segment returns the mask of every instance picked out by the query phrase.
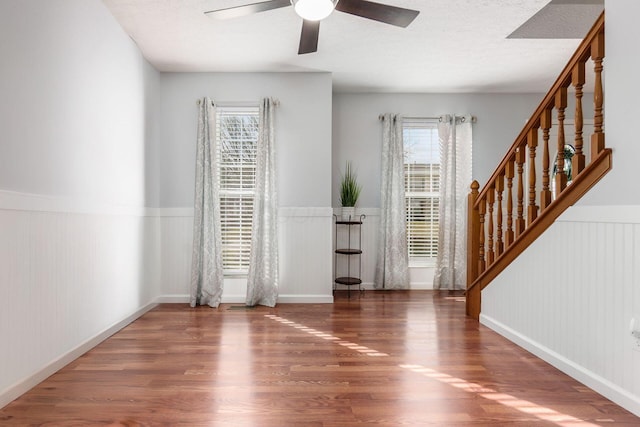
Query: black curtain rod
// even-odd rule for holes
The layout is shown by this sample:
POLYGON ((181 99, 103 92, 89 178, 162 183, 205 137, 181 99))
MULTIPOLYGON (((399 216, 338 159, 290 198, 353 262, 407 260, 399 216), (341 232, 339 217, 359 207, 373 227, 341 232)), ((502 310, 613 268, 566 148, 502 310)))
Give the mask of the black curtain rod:
MULTIPOLYGON (((403 116, 404 119, 417 120, 421 119, 432 120, 440 120, 441 116, 437 117, 423 117, 407 116, 403 116)), ((477 120, 476 116, 471 116, 471 120, 473 124, 477 122, 477 120)), ((383 120, 383 116, 381 113, 379 116, 379 120, 383 120)), ((455 118, 465 117, 463 116, 455 116, 455 118)))

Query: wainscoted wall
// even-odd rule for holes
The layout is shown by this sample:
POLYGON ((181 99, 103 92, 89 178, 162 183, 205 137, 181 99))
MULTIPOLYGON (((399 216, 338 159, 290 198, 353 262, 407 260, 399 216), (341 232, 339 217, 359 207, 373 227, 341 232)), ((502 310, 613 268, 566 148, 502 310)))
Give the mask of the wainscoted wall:
POLYGON ((159 219, 161 234, 160 265, 160 286, 161 292, 160 302, 189 302, 189 292, 193 227, 193 209, 185 208, 164 208, 159 210, 159 219))
POLYGON ((151 308, 159 292, 159 247, 158 221, 145 206, 159 206, 159 153, 160 73, 152 67, 100 0, 8 0, 0 2, 0 34, 11 43, 0 43, 0 94, 0 305, 0 408, 151 308))
MULTIPOLYGON (((332 267, 334 262, 333 253, 333 242, 335 235, 330 209, 322 208, 280 208, 280 293, 279 302, 332 302, 331 287, 333 282, 332 267)), ((161 254, 161 302, 188 302, 191 254, 193 215, 192 208, 165 208, 159 210, 162 245, 161 254)), ((363 288, 373 289, 380 214, 379 208, 359 208, 356 213, 366 215, 362 228, 362 272, 363 288)), ((236 303, 243 303, 245 299, 246 281, 242 279, 226 278, 223 302, 236 303)), ((411 289, 433 289, 433 268, 423 267, 410 267, 411 289)), ((338 266, 341 276, 346 272, 345 258, 339 257, 338 266)), ((338 234, 340 246, 346 247, 347 234, 343 231, 338 234)), ((357 229, 353 228, 352 239, 358 239, 357 229)), ((339 217, 341 209, 337 208, 332 211, 339 217)))
MULTIPOLYGON (((59 198, 0 191, 0 298, 0 342, 5 350, 0 361, 0 407, 5 405, 154 306, 156 302, 188 302, 193 214, 191 209, 154 209, 101 206, 59 198)), ((333 303, 331 270, 332 260, 332 220, 330 208, 281 208, 279 221, 281 274, 279 302, 333 303)), ((225 284, 224 302, 245 303, 246 280, 230 277, 225 284)))
POLYGON ((483 291, 481 323, 493 329, 629 410, 640 416, 640 345, 630 334, 631 319, 640 320, 640 206, 577 206, 569 210, 483 291))
POLYGON ((128 208, 90 205, 56 198, 0 191, 0 302, 0 341, 3 349, 0 361, 0 408, 151 308, 159 290, 159 237, 158 220, 143 208, 128 208))
MULTIPOLYGON (((332 262, 332 220, 330 208, 284 207, 279 209, 279 248, 280 264, 279 303, 305 302, 310 303, 333 303, 331 270, 332 262)), ((161 259, 161 302, 188 302, 193 228, 193 210, 188 208, 160 208, 160 226, 162 238, 161 259)), ((229 277, 225 281, 223 303, 244 303, 246 294, 246 279, 229 277)))
MULTIPOLYGON (((356 215, 364 214, 366 216, 361 227, 362 237, 362 286, 366 289, 373 289, 378 243, 380 212, 380 208, 356 208, 356 215)), ((433 289, 433 280, 434 268, 430 267, 410 267, 410 289, 433 289)), ((346 248, 348 243, 348 235, 343 225, 338 231, 338 246, 342 248, 346 248)), ((337 258, 337 268, 340 276, 346 276, 347 268, 345 256, 339 255, 337 258)), ((358 244, 358 231, 356 227, 352 227, 352 246, 358 244)), ((341 208, 335 208, 334 213, 339 219, 341 216, 341 208)), ((351 267, 355 267, 357 272, 357 256, 354 256, 354 260, 351 267)), ((335 229, 332 229, 332 241, 335 240, 335 229)), ((338 285, 337 289, 346 289, 347 287, 342 285, 338 285)))
MULTIPOLYGON (((380 207, 381 158, 382 142, 381 123, 378 118, 379 114, 390 112, 398 113, 411 117, 435 117, 449 113, 477 115, 477 122, 473 126, 473 178, 482 183, 486 182, 498 161, 502 157, 545 94, 431 93, 334 93, 333 99, 332 150, 332 206, 339 206, 339 182, 347 161, 351 162, 363 187, 359 202, 362 207, 380 207)), ((571 116, 573 110, 567 107, 567 115, 571 116)), ((585 109, 590 106, 585 101, 585 109)))

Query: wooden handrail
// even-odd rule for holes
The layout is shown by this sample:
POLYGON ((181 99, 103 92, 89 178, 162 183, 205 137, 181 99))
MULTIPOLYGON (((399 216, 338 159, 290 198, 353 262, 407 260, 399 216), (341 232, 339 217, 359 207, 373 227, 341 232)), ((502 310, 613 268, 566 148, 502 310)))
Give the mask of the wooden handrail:
POLYGON ((556 220, 559 215, 578 200, 612 168, 612 151, 606 148, 603 127, 603 95, 602 80, 604 49, 604 11, 591 29, 503 158, 481 191, 477 182, 472 183, 468 203, 467 315, 478 319, 481 307, 481 291, 507 266, 556 220), (584 93, 586 63, 590 58, 594 65, 593 93, 594 112, 589 164, 586 160, 583 136, 585 122, 582 101, 584 93), (573 145, 566 140, 565 121, 568 102, 568 89, 574 87, 575 108, 573 145), (557 130, 556 145, 557 155, 554 162, 550 163, 551 130, 557 130), (506 222, 504 217, 503 198, 506 186, 506 222), (553 124, 553 112, 556 112, 557 124, 553 124), (550 171, 552 166, 554 176, 551 180, 550 171))
MULTIPOLYGON (((542 101, 516 139, 514 143, 507 152, 498 166, 487 182, 493 182, 499 173, 500 170, 504 169, 509 158, 515 151, 520 141, 526 139, 526 135, 534 125, 538 128, 540 118, 544 110, 551 107, 554 102, 556 93, 561 86, 568 86, 571 80, 571 70, 580 62, 584 62, 590 58, 590 48, 593 43, 596 36, 602 35, 602 51, 604 51, 604 11, 593 26, 559 76, 550 90, 542 101)), ((485 186, 479 195, 479 198, 484 197, 489 188, 485 186)))

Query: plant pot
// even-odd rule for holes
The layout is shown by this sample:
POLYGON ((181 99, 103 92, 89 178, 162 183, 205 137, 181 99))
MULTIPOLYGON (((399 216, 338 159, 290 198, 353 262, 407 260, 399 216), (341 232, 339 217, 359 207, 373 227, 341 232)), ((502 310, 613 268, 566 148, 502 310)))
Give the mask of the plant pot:
POLYGON ((355 207, 342 207, 342 220, 345 221, 354 221, 355 219, 355 207))

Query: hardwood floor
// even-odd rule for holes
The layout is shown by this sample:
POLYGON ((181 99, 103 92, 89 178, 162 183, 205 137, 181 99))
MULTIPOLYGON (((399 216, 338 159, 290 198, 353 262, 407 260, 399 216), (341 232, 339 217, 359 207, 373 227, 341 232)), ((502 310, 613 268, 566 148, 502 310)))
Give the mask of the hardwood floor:
POLYGON ((162 304, 72 363, 0 411, 0 425, 63 425, 282 426, 423 425, 454 426, 479 425, 639 426, 639 419, 464 315, 465 301, 459 295, 434 291, 367 292, 363 295, 338 293, 334 304, 281 304, 275 308, 222 305, 217 310, 206 307, 191 309, 185 304, 162 304))

